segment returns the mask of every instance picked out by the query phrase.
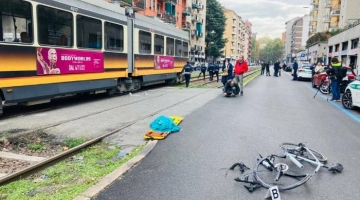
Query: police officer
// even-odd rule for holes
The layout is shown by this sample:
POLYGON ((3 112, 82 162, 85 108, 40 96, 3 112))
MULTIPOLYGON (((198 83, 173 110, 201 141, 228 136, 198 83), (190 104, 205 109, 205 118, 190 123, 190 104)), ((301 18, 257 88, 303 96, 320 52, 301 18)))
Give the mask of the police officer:
POLYGON ((208 70, 210 78, 209 79, 211 82, 213 79, 213 77, 215 68, 214 63, 209 63, 208 66, 208 70))
POLYGON ((215 63, 217 64, 214 64, 214 74, 215 74, 217 78, 217 82, 219 82, 219 72, 220 68, 219 64, 215 63))
POLYGON ((206 67, 204 63, 202 64, 201 65, 200 71, 201 70, 199 74, 199 79, 202 73, 203 74, 204 82, 205 80, 206 67))
POLYGON ((189 60, 187 63, 183 68, 181 72, 181 73, 185 73, 184 74, 186 85, 187 88, 189 85, 191 74, 192 70, 193 72, 192 65, 191 67, 189 60))

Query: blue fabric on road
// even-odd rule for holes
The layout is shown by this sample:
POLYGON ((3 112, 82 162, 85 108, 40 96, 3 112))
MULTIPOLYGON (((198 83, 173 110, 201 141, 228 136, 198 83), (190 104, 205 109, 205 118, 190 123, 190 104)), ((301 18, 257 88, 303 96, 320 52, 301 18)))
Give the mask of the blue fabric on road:
POLYGON ((158 132, 167 132, 169 133, 178 132, 180 129, 173 121, 171 118, 164 116, 160 116, 154 120, 150 125, 150 127, 153 131, 158 132))

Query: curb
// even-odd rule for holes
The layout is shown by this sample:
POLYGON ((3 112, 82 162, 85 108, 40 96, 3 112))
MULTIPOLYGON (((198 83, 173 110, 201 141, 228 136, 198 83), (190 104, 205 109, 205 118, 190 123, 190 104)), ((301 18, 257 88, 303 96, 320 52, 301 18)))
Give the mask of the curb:
MULTIPOLYGON (((249 81, 244 84, 245 87, 248 83, 249 83, 254 79, 258 77, 260 75, 256 75, 258 76, 255 76, 249 80, 249 81)), ((256 73, 256 72, 255 71, 255 73, 256 73)))
POLYGON ((102 178, 99 182, 92 186, 84 192, 73 199, 74 200, 90 200, 97 195, 103 190, 110 185, 128 171, 132 168, 144 158, 149 153, 153 150, 156 145, 158 141, 159 140, 152 140, 154 141, 149 141, 141 152, 133 158, 128 161, 114 171, 102 178))

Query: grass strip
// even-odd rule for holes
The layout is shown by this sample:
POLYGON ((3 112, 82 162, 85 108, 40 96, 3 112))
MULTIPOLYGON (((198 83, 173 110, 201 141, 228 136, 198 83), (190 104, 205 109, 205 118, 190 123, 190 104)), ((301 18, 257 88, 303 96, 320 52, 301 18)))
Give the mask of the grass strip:
POLYGON ((261 71, 257 71, 259 72, 254 72, 256 73, 252 74, 251 75, 244 78, 244 82, 242 83, 246 84, 251 81, 254 77, 256 77, 260 75, 261 71))
POLYGON ((7 200, 71 200, 82 193, 95 184, 102 178, 116 169, 138 154, 146 145, 136 146, 133 151, 124 157, 120 154, 120 147, 110 143, 101 142, 82 150, 81 152, 71 157, 22 180, 15 181, 1 187, 0 188, 0 200, 7 200))

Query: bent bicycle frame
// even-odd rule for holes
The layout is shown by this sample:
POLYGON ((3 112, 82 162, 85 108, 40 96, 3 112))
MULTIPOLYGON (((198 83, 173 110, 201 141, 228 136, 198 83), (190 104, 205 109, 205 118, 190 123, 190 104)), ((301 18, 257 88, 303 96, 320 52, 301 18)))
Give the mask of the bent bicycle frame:
MULTIPOLYGON (((292 162, 300 168, 304 168, 304 166, 296 159, 300 159, 305 161, 309 163, 311 163, 317 165, 316 169, 315 169, 314 173, 317 173, 321 167, 323 167, 328 168, 328 167, 321 163, 317 158, 312 152, 309 148, 305 147, 298 147, 294 149, 296 150, 294 151, 301 151, 298 149, 304 149, 312 155, 315 159, 315 161, 290 153, 288 151, 286 148, 282 148, 284 149, 284 156, 289 158, 292 162)), ((271 155, 274 156, 276 155, 271 155)))

